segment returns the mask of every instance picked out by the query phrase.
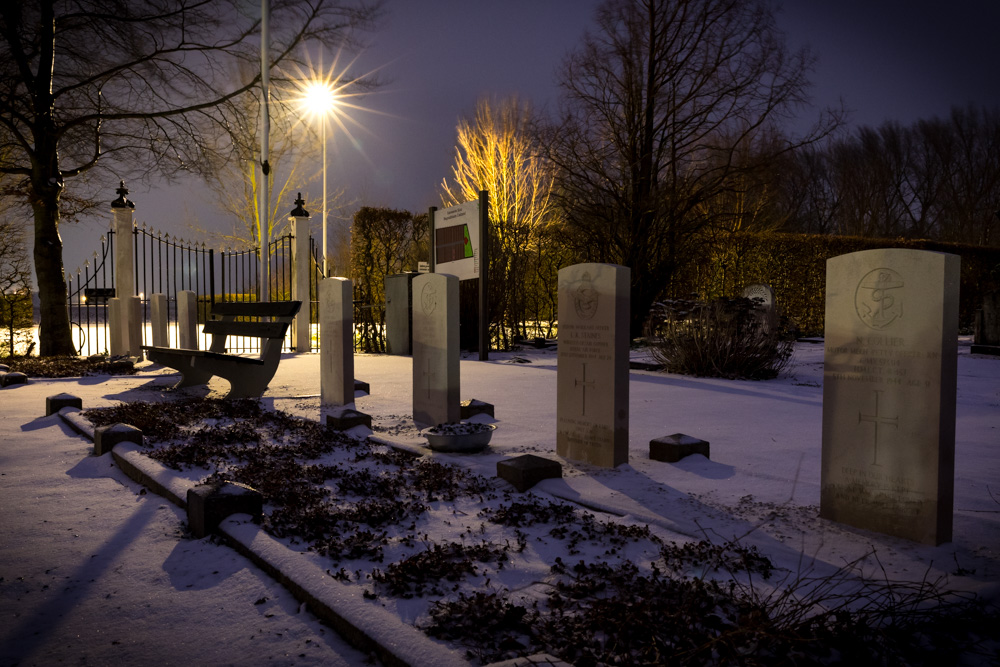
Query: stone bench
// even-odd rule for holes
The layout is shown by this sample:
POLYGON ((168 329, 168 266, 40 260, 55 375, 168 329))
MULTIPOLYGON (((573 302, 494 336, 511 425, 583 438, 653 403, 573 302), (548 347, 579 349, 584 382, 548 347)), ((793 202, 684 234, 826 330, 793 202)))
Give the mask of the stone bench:
POLYGON ((204 350, 143 346, 149 360, 180 371, 182 378, 175 388, 207 384, 214 375, 228 380, 231 386, 226 398, 258 398, 263 394, 276 371, 280 358, 281 350, 287 330, 301 306, 301 301, 281 301, 277 302, 231 302, 217 303, 212 307, 211 315, 216 318, 205 323, 202 331, 213 336, 210 350, 204 350), (228 336, 247 336, 262 339, 259 357, 228 354, 226 344, 228 336))

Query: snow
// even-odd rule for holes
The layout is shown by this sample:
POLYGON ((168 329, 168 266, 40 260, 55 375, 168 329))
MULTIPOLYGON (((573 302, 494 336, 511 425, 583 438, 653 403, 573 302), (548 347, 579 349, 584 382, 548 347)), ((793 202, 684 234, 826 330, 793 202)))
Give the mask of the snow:
MULTIPOLYGON (((280 584, 237 552, 211 538, 194 540, 184 534, 185 511, 127 479, 109 455, 92 457, 92 444, 56 415, 44 417, 45 398, 62 392, 81 397, 85 409, 133 400, 161 400, 177 377, 168 369, 147 365, 139 375, 29 381, 0 391, 0 664, 82 663, 361 664, 365 658, 299 604, 280 584)), ((564 460, 563 478, 543 481, 531 491, 649 526, 666 539, 737 539, 757 547, 785 572, 829 573, 858 558, 868 574, 915 581, 944 577, 949 588, 1000 600, 1000 359, 969 355, 970 340, 962 338, 959 345, 954 541, 935 548, 818 519, 822 400, 822 345, 798 343, 789 374, 768 382, 730 381, 633 370, 630 377, 630 462, 610 471, 564 460), (696 454, 673 464, 648 459, 649 440, 678 433, 711 442, 711 460, 696 454)), ((494 404, 496 420, 480 414, 470 421, 496 424, 488 449, 471 455, 431 452, 410 417, 410 358, 357 354, 355 376, 371 385, 371 395, 358 394, 354 407, 374 418, 378 439, 494 478, 497 460, 528 453, 555 459, 555 350, 528 350, 493 354, 487 363, 468 357, 461 362, 462 397, 494 404)), ((324 581, 323 594, 364 618, 401 652, 423 650, 422 637, 391 620, 413 621, 420 605, 362 600, 359 588, 326 578, 321 557, 287 547, 238 517, 226 521, 226 530, 270 555, 293 578, 324 581)), ((319 356, 287 354, 262 401, 268 406, 319 421, 319 356)), ((546 577, 540 556, 525 571, 505 573, 503 583, 513 590, 546 577)), ((156 481, 183 497, 199 473, 160 470, 156 481)), ((116 450, 138 467, 150 464, 138 447, 122 443, 116 450)), ((224 396, 228 383, 217 379, 202 393, 224 396)))

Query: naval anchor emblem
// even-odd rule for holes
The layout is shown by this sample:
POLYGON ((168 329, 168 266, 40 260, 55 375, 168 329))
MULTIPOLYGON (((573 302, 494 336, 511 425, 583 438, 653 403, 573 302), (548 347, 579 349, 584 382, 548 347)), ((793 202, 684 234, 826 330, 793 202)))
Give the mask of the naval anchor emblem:
POLYGON ((577 316, 583 319, 590 319, 594 317, 597 311, 599 296, 597 289, 593 285, 592 280, 589 274, 585 272, 582 277, 573 287, 571 292, 574 306, 577 316))
POLYGON ((430 284, 425 284, 421 291, 420 299, 423 312, 428 315, 432 314, 436 308, 437 304, 437 291, 435 287, 430 284))
POLYGON ((855 297, 856 312, 863 323, 872 329, 879 330, 885 329, 902 316, 902 289, 904 285, 903 279, 896 271, 886 268, 878 268, 867 273, 858 284, 855 297))

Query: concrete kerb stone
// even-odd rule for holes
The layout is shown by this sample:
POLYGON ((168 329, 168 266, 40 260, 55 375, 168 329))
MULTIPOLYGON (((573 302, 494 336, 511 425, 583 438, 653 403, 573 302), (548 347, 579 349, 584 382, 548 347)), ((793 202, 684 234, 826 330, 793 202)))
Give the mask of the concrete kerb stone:
MULTIPOLYGON (((364 600, 360 589, 354 590, 333 580, 319 568, 304 580, 294 575, 304 569, 300 556, 269 536, 246 514, 233 514, 221 520, 214 529, 229 545, 282 584, 313 613, 357 648, 375 653, 387 665, 406 667, 463 667, 469 664, 460 653, 434 641, 415 628, 400 621, 395 615, 364 600)), ((114 446, 111 451, 115 463, 129 478, 188 512, 190 501, 200 496, 199 492, 192 493, 199 486, 177 476, 173 471, 146 457, 140 444, 124 441, 114 446)), ((81 399, 66 394, 52 397, 63 401, 74 398, 57 411, 60 418, 78 433, 93 440, 96 430, 77 412, 83 408, 81 399)))
POLYGON ((26 384, 28 379, 26 374, 19 372, 0 371, 0 387, 6 387, 18 384, 26 384))
POLYGON ((233 482, 200 484, 187 490, 187 513, 189 528, 195 538, 200 539, 215 531, 223 520, 234 514, 249 514, 255 522, 262 518, 263 497, 260 492, 248 486, 233 482))
POLYGON ((82 398, 66 393, 61 393, 46 398, 45 416, 50 416, 57 413, 64 407, 74 407, 82 410, 82 398))
POLYGON ((129 424, 117 423, 95 428, 93 437, 94 447, 94 455, 99 456, 112 451, 113 447, 122 442, 131 442, 140 445, 144 443, 142 430, 129 424))

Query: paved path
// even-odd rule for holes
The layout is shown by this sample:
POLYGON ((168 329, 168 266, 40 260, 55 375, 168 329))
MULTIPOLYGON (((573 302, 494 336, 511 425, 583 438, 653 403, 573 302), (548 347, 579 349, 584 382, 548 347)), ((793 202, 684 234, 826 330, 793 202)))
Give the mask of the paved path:
POLYGON ((22 385, 0 389, 0 665, 105 664, 196 665, 361 665, 366 659, 306 611, 283 588, 228 547, 186 537, 184 512, 160 497, 144 493, 112 466, 110 455, 93 458, 89 441, 72 433, 56 416, 43 417, 46 396, 62 392, 114 394, 130 385, 148 382, 148 378, 100 378, 22 385), (81 390, 80 384, 100 384, 81 390))

